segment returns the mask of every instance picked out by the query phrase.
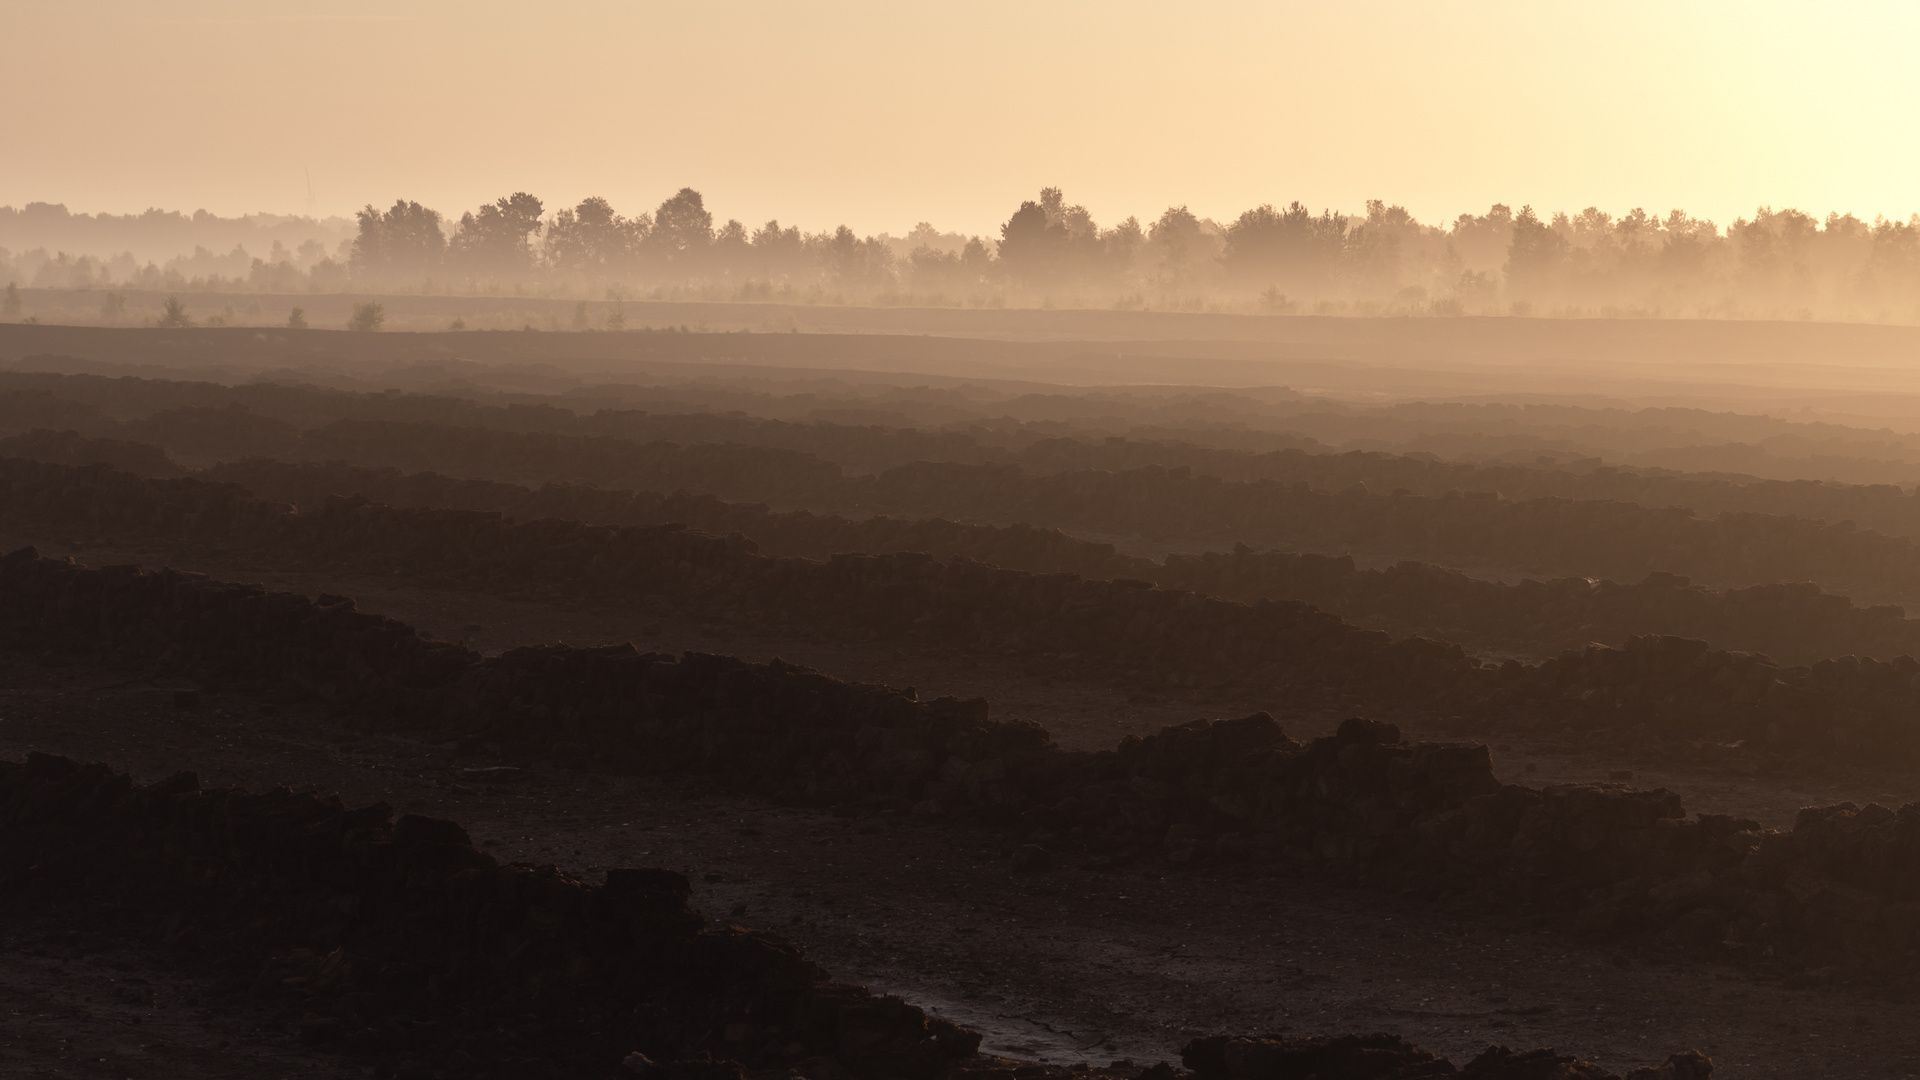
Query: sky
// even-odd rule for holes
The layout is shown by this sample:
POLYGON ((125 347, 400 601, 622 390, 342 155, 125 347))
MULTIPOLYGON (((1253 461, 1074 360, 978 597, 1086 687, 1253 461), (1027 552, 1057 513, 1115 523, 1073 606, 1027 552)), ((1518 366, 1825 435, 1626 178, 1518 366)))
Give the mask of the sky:
POLYGON ((0 206, 59 201, 76 212, 164 209, 296 213, 327 215, 412 198, 452 215, 518 189, 535 193, 552 209, 598 194, 626 213, 649 209, 683 185, 700 189, 717 217, 902 234, 923 219, 944 230, 987 234, 1042 186, 1059 186, 1104 225, 1180 205, 1223 221, 1264 201, 1352 211, 1379 197, 1435 224, 1498 202, 1547 209, 1681 209, 1725 223, 1762 205, 1904 217, 1920 209, 1919 4, 1890 2, 1385 0, 1146 3, 1129 0, 914 2, 723 0, 680 2, 364 0, 0 0, 0 206))

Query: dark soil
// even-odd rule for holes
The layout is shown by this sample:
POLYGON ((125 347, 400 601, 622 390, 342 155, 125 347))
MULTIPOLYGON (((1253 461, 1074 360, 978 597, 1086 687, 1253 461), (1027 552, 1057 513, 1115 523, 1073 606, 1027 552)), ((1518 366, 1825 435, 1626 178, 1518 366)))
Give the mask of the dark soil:
MULTIPOLYGON (((1227 717, 1267 710, 1298 740, 1332 733, 1340 720, 1360 710, 1359 699, 1328 696, 1309 701, 1237 687, 1145 685, 1130 672, 1072 657, 1034 657, 946 649, 911 643, 778 633, 755 624, 528 592, 506 595, 424 585, 404 578, 281 569, 220 552, 75 544, 71 538, 0 531, 0 551, 33 544, 49 557, 70 554, 89 565, 166 565, 310 596, 331 592, 356 597, 361 609, 405 621, 427 635, 492 654, 522 645, 553 642, 584 646, 630 642, 643 651, 725 653, 760 662, 777 657, 851 680, 914 688, 923 700, 945 695, 988 698, 995 718, 1034 720, 1064 748, 1095 750, 1201 717, 1227 717)), ((1770 761, 1724 746, 1654 753, 1587 741, 1570 731, 1527 734, 1505 732, 1489 735, 1497 773, 1508 782, 1534 784, 1628 780, 1642 788, 1666 788, 1681 794, 1688 811, 1749 817, 1769 827, 1790 829, 1799 808, 1850 801, 1895 806, 1920 801, 1920 778, 1902 770, 1813 761, 1770 761)), ((1442 715, 1396 715, 1409 739, 1480 739, 1479 734, 1442 715)))
POLYGON ((354 1062, 317 1056, 291 1033, 273 1028, 271 1012, 216 994, 208 981, 183 970, 177 956, 52 924, 14 924, 0 940, 0 1076, 118 1080, 163 1080, 197 1078, 244 1080, 267 1077, 358 1077, 362 1071, 354 1062))
MULTIPOLYGON (((985 1050, 1051 1061, 1169 1060, 1188 1037, 1208 1031, 1393 1031, 1459 1060, 1490 1042, 1554 1046, 1623 1071, 1689 1045, 1707 1051, 1733 1076, 1920 1075, 1920 1038, 1896 1018, 1908 992, 1892 985, 1784 985, 1732 969, 1582 942, 1514 913, 1405 897, 1316 877, 1167 873, 1161 864, 1014 874, 1010 856, 1024 838, 985 830, 776 807, 697 777, 639 780, 531 762, 499 781, 498 761, 395 735, 366 735, 310 705, 273 705, 247 694, 205 694, 193 708, 174 703, 179 683, 4 654, 0 668, 0 755, 16 758, 33 749, 110 762, 147 781, 190 767, 209 783, 310 788, 461 821, 500 859, 551 862, 581 873, 624 864, 683 869, 697 882, 696 902, 712 917, 784 932, 841 978, 897 994, 987 1034, 985 1050)), ((114 944, 53 982, 44 939, 25 931, 0 958, 0 984, 17 998, 65 1003, 22 1025, 9 1050, 26 1075, 111 1075, 79 1071, 77 1045, 100 1045, 128 1022, 75 1009, 70 1001, 111 976, 114 944)), ((274 1041, 247 1044, 246 1059, 218 1057, 220 1039, 248 1031, 245 1009, 198 1017, 191 980, 175 981, 161 1013, 175 1043, 207 1049, 206 1075, 236 1075, 302 1052, 274 1041)), ((155 981, 157 961, 131 958, 132 974, 155 981)))
MULTIPOLYGON (((1620 1071, 1696 1046, 1734 1077, 1920 1076, 1920 1036, 1898 1018, 1913 998, 1910 988, 1811 971, 1785 982, 1644 948, 1584 940, 1479 900, 1403 896, 1330 878, 1233 867, 1194 872, 1150 860, 1098 869, 1071 861, 1042 872, 1014 872, 1022 835, 885 815, 860 818, 777 806, 702 777, 634 778, 471 753, 397 734, 369 734, 313 705, 207 691, 189 708, 174 699, 190 682, 0 654, 0 758, 38 750, 108 763, 149 781, 189 768, 210 784, 312 789, 458 821, 501 860, 555 863, 576 873, 654 864, 687 872, 708 916, 787 934, 841 979, 895 994, 985 1034, 986 1052, 1051 1062, 1171 1061, 1198 1033, 1389 1031, 1461 1061, 1490 1043, 1555 1046, 1620 1071)), ((0 551, 29 543, 94 564, 164 563, 313 596, 328 591, 485 652, 554 641, 785 658, 847 678, 992 700, 996 717, 1036 720, 1066 747, 1093 749, 1199 717, 1271 711, 1297 739, 1328 733, 1349 710, 1337 699, 1298 703, 1226 687, 1156 687, 1075 657, 1035 658, 773 634, 760 626, 535 595, 500 596, 365 576, 274 571, 216 551, 139 551, 73 544, 61 537, 4 535, 0 551)), ((354 1075, 355 1070, 274 1030, 261 1006, 214 997, 179 959, 140 942, 70 937, 61 926, 12 926, 0 940, 0 1075, 102 1077, 354 1075)), ((1658 763, 1566 735, 1495 738, 1495 765, 1506 779, 1531 783, 1620 779, 1678 790, 1691 810, 1745 815, 1784 828, 1802 804, 1920 801, 1920 781, 1879 770, 1772 766, 1712 748, 1658 763)), ((1446 717, 1400 718, 1411 738, 1453 735, 1446 717)))

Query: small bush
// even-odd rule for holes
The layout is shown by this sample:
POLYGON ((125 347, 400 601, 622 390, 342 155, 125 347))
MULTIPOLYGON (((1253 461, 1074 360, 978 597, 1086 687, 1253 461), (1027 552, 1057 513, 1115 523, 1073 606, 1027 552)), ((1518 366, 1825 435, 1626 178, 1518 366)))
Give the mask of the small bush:
POLYGON ((348 330, 364 332, 374 332, 382 329, 386 318, 383 304, 379 302, 367 302, 354 305, 353 312, 348 324, 348 330))
POLYGON ((156 324, 163 328, 187 328, 193 326, 193 320, 187 313, 184 305, 177 297, 169 296, 163 304, 163 313, 156 324))

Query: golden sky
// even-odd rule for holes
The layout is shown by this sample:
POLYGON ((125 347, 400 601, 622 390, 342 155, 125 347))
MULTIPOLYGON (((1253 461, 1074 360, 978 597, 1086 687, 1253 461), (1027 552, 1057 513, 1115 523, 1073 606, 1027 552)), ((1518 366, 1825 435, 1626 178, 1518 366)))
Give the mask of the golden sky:
POLYGON ((1179 203, 1221 219, 1262 201, 1356 210, 1370 197, 1403 204, 1430 222, 1498 201, 1547 209, 1681 207, 1723 223, 1761 204, 1903 216, 1920 209, 1920 6, 1907 1, 1558 3, 1551 0, 1296 2, 782 2, 734 0, 683 3, 201 0, 0 0, 0 204, 59 201, 76 210, 304 211, 308 168, 321 214, 406 196, 451 213, 521 188, 557 207, 597 193, 632 213, 687 184, 702 190, 717 217, 901 233, 923 218, 948 229, 988 233, 1039 186, 1060 185, 1104 224, 1179 203))

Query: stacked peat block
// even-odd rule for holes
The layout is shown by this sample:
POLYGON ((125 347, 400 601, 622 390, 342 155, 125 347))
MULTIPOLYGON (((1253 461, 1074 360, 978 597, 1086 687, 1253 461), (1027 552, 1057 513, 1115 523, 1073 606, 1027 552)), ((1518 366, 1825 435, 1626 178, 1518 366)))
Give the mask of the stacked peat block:
POLYGON ((344 420, 302 434, 299 455, 311 459, 444 472, 517 482, 571 479, 607 486, 674 490, 680 488, 738 495, 801 497, 834 490, 841 481, 840 467, 811 455, 790 450, 725 443, 682 445, 663 441, 640 443, 620 438, 575 436, 548 432, 513 432, 396 421, 344 420))
POLYGON ((1920 689, 1913 660, 1835 659, 1804 668, 1781 668, 1763 657, 1711 649, 1700 641, 1645 634, 1616 649, 1597 645, 1535 665, 1477 663, 1456 646, 1358 629, 1298 601, 1238 603, 1126 579, 1099 580, 1005 569, 957 556, 943 561, 918 553, 834 556, 824 562, 762 555, 747 536, 714 537, 671 525, 619 528, 551 518, 519 523, 482 511, 401 509, 360 499, 333 498, 309 513, 295 514, 229 486, 146 480, 105 471, 9 461, 19 516, 85 524, 127 522, 159 535, 208 536, 293 559, 379 572, 409 572, 486 587, 608 591, 766 622, 768 617, 854 634, 905 636, 947 644, 1030 653, 1076 653, 1178 683, 1251 683, 1298 689, 1363 690, 1375 707, 1440 707, 1490 726, 1567 728, 1628 745, 1657 747, 1665 740, 1732 742, 1774 753, 1883 758, 1920 751, 1920 689))
POLYGON ((675 1076, 673 1062, 735 1062, 706 1076, 831 1063, 859 1077, 932 1077, 975 1051, 980 1037, 897 1000, 833 982, 785 941, 733 927, 713 927, 687 906, 689 882, 676 872, 646 869, 610 870, 603 884, 588 884, 548 867, 500 866, 452 822, 393 814, 384 804, 354 809, 311 795, 202 788, 190 773, 143 788, 105 768, 37 754, 23 764, 0 763, 0 863, 35 870, 12 880, 4 905, 18 913, 98 909, 215 957, 232 972, 257 972, 252 989, 295 997, 301 1033, 311 1041, 424 1062, 437 1070, 468 1074, 480 1060, 513 1061, 520 1041, 561 1034, 560 1057, 614 1062, 635 1049, 675 1076))
POLYGON ((1589 574, 1635 581, 1651 570, 1715 580, 1819 581, 1830 586, 1882 591, 1920 588, 1920 555, 1911 539, 1858 530, 1851 521, 1832 523, 1766 514, 1728 513, 1706 521, 1684 507, 1649 507, 1627 502, 1544 497, 1509 501, 1490 491, 1428 495, 1370 493, 1363 484, 1331 492, 1302 481, 1233 482, 1157 466, 1124 472, 1084 471, 1035 476, 1015 466, 923 462, 844 482, 842 508, 873 512, 937 513, 986 520, 1020 519, 1052 526, 1173 538, 1218 534, 1333 552, 1362 551, 1445 561, 1482 560, 1518 567, 1577 568, 1589 574))
MULTIPOLYGON (((633 1074, 663 1080, 728 1080, 793 1074, 908 1080, 1055 1080, 1092 1075, 1118 1080, 1176 1076, 1165 1064, 1143 1071, 1048 1067, 975 1056, 980 1037, 897 999, 835 982, 782 939, 732 926, 712 926, 690 907, 686 877, 660 869, 617 869, 594 885, 550 867, 499 866, 458 824, 285 791, 205 789, 187 772, 145 787, 104 767, 35 753, 23 763, 0 762, 0 864, 33 868, 9 880, 0 913, 81 921, 164 938, 227 976, 225 988, 277 1006, 308 1043, 389 1062, 405 1075, 546 1074, 568 1068, 603 1074, 618 1060, 633 1074)), ((1492 1046, 1461 1068, 1394 1036, 1221 1036, 1194 1039, 1181 1054, 1197 1079, 1407 1080, 1454 1075, 1482 1080, 1524 1080, 1545 1075, 1616 1080, 1614 1073, 1550 1050, 1516 1052, 1492 1046)), ((1628 1074, 1628 1080, 1708 1080, 1712 1062, 1690 1051, 1628 1074)))
POLYGON ((788 665, 691 654, 678 659, 621 649, 531 648, 484 660, 328 597, 324 603, 176 574, 89 570, 19 552, 0 562, 0 587, 14 640, 107 654, 123 661, 278 670, 362 711, 498 742, 516 753, 572 753, 626 769, 714 773, 773 797, 820 803, 864 803, 1027 829, 1100 851, 1204 865, 1285 859, 1321 862, 1431 890, 1491 889, 1570 914, 1591 931, 1660 933, 1675 944, 1757 962, 1806 967, 1831 954, 1903 974, 1920 962, 1902 928, 1913 897, 1902 867, 1913 814, 1845 807, 1805 815, 1791 834, 1761 832, 1752 822, 1711 816, 1688 819, 1674 796, 1606 784, 1533 789, 1499 783, 1484 746, 1405 745, 1393 725, 1357 719, 1302 747, 1265 715, 1184 725, 1103 753, 1062 752, 1036 726, 991 721, 982 702, 922 701, 884 688, 852 685, 788 665), (344 701, 336 688, 351 683, 361 696, 344 701))
POLYGON ((122 566, 93 570, 65 560, 43 559, 29 547, 0 558, 0 599, 6 611, 0 629, 15 647, 88 653, 131 664, 164 666, 178 673, 245 674, 288 681, 342 703, 387 709, 413 705, 422 693, 450 683, 478 657, 453 644, 424 639, 404 623, 356 610, 351 599, 323 596, 318 601, 253 585, 214 581, 200 574, 122 566))
POLYGON ((207 470, 205 478, 240 484, 258 496, 308 507, 323 506, 330 495, 360 496, 393 506, 485 510, 523 521, 552 517, 610 525, 680 525, 715 536, 738 532, 753 538, 765 554, 824 558, 834 553, 914 551, 1036 572, 1068 572, 1092 579, 1133 578, 1174 589, 1237 600, 1300 599, 1349 619, 1413 629, 1432 636, 1530 652, 1554 643, 1577 645, 1647 633, 1710 639, 1726 648, 1808 660, 1847 654, 1893 656, 1920 651, 1920 624, 1892 606, 1859 607, 1810 583, 1761 585, 1716 591, 1657 570, 1635 585, 1581 577, 1505 584, 1406 560, 1382 570, 1358 569, 1352 557, 1259 551, 1238 543, 1231 552, 1171 553, 1163 563, 1118 554, 1112 545, 1074 538, 1056 529, 961 524, 941 518, 900 519, 878 515, 857 520, 802 511, 776 513, 759 504, 730 504, 710 495, 633 493, 573 484, 547 484, 534 491, 510 484, 330 463, 285 463, 255 459, 207 470))

